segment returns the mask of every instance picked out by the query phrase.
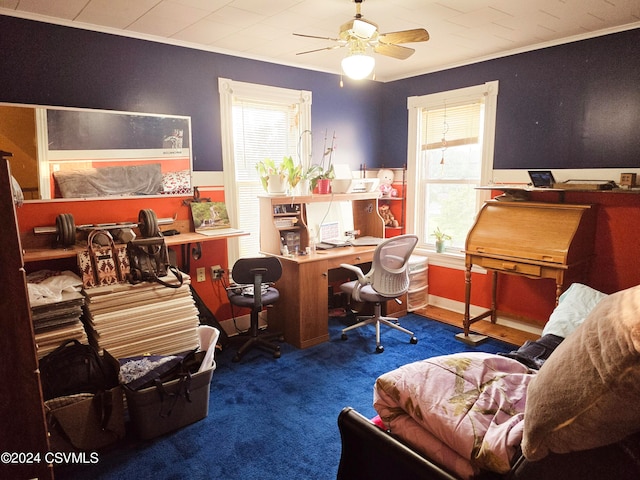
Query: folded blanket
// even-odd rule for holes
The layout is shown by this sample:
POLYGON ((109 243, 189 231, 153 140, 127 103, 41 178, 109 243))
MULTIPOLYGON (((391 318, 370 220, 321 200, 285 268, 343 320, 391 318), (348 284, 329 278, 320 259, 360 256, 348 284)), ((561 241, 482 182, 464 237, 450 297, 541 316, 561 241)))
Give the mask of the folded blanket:
POLYGON ((404 421, 398 420, 407 414, 423 428, 463 458, 468 460, 476 472, 482 469, 506 474, 522 439, 523 425, 527 386, 535 374, 520 362, 503 356, 479 352, 468 352, 437 357, 405 365, 378 378, 374 388, 374 407, 387 427, 394 434, 403 439, 403 432, 397 427, 404 421))

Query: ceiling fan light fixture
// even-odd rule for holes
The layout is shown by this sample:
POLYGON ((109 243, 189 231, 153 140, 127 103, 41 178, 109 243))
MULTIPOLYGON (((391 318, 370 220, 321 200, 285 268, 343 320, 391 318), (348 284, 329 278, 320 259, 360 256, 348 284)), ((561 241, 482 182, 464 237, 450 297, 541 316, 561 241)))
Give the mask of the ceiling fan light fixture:
POLYGON ((360 53, 353 53, 342 59, 341 66, 346 76, 354 80, 360 80, 365 78, 371 74, 375 66, 375 57, 360 53))

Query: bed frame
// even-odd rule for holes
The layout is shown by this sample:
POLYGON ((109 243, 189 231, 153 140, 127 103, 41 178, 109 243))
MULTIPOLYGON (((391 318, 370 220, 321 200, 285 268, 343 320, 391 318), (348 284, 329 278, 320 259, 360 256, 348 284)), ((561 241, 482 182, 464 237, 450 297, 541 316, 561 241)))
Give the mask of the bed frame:
POLYGON ((391 480, 426 479, 458 480, 455 476, 423 457, 350 407, 345 407, 338 416, 338 424, 342 441, 342 452, 337 476, 337 480, 371 480, 377 478, 391 480))
MULTIPOLYGON (((342 443, 342 451, 336 480, 418 480, 461 480, 435 463, 420 455, 389 433, 383 430, 351 407, 345 407, 338 416, 338 422, 342 443)), ((565 454, 552 454, 539 462, 529 462, 522 457, 517 461, 509 473, 505 475, 484 473, 477 477, 478 480, 536 480, 554 478, 561 478, 565 480, 599 480, 612 477, 618 480, 634 480, 640 478, 640 431, 618 443, 590 450, 565 454)))

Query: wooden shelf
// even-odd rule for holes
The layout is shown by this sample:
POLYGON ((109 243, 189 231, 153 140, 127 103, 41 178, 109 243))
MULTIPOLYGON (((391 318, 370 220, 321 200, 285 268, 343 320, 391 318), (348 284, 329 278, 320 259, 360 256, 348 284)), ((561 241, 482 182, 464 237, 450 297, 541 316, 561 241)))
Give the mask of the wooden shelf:
MULTIPOLYGON (((379 192, 374 192, 357 193, 337 194, 315 194, 300 196, 274 195, 260 195, 261 198, 270 198, 272 205, 281 204, 298 204, 335 201, 348 201, 370 199, 379 199, 379 192)), ((273 214, 277 216, 282 214, 273 214)))
MULTIPOLYGON (((78 253, 86 250, 86 245, 76 244, 76 245, 64 248, 29 248, 24 250, 24 263, 76 257, 78 253)), ((218 240, 224 240, 229 238, 248 235, 249 233, 240 231, 236 233, 217 236, 208 236, 192 232, 182 233, 178 235, 165 237, 165 241, 168 247, 173 246, 186 244, 206 242, 218 240)))

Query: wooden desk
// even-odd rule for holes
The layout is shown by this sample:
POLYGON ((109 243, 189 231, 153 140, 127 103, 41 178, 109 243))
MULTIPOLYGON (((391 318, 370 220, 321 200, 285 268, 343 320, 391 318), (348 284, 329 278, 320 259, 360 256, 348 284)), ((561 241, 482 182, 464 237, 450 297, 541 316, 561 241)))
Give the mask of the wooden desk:
POLYGON ((327 250, 320 250, 307 256, 288 257, 276 255, 281 261, 283 269, 282 278, 275 284, 282 297, 268 311, 269 327, 284 333, 285 340, 298 348, 307 348, 329 340, 328 323, 328 301, 329 271, 340 267, 342 263, 358 265, 372 261, 376 246, 344 247, 327 250))
POLYGON ((506 202, 488 201, 484 205, 467 237, 465 251, 465 285, 464 337, 468 338, 471 324, 489 316, 494 324, 497 316, 496 293, 498 272, 536 279, 548 278, 556 280, 556 305, 564 286, 565 274, 570 271, 577 271, 581 280, 586 277, 589 262, 593 256, 595 225, 594 207, 587 205, 579 205, 525 202, 506 202), (471 319, 470 314, 471 286, 471 269, 474 264, 492 272, 492 288, 491 309, 471 319))

